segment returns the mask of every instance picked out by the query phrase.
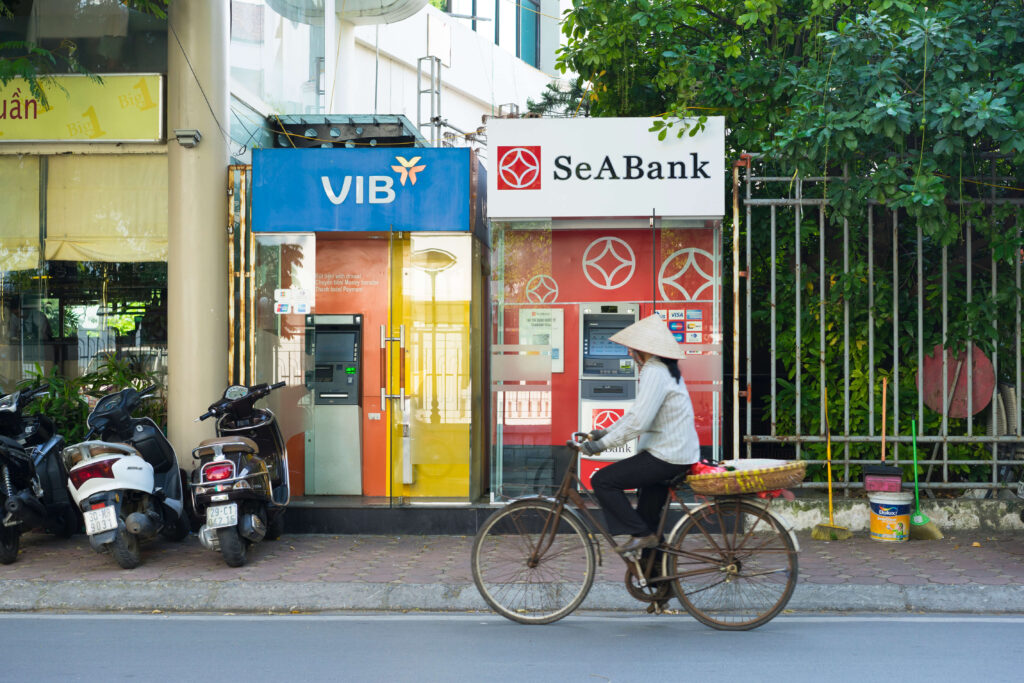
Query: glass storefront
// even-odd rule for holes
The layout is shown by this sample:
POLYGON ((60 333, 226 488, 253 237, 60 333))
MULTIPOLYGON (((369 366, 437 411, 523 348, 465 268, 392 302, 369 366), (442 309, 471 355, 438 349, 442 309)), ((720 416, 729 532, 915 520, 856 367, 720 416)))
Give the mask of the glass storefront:
POLYGON ((481 385, 484 339, 482 308, 485 259, 483 246, 473 235, 453 233, 360 233, 261 234, 256 236, 256 381, 281 381, 306 388, 299 401, 273 407, 288 441, 293 496, 343 496, 337 502, 367 506, 430 503, 468 503, 482 494, 483 394, 481 385))
MULTIPOLYGON (((80 66, 92 73, 108 74, 127 73, 167 73, 167 20, 128 7, 117 0, 21 0, 6 3, 11 16, 0 17, 0 44, 10 41, 27 42, 62 56, 69 48, 80 66)), ((11 56, 23 56, 24 49, 13 45, 8 48, 11 56)), ((72 72, 59 58, 55 65, 56 72, 72 72)), ((6 56, 7 50, 0 50, 6 56)))
MULTIPOLYGON (((490 489, 494 500, 552 491, 559 482, 570 453, 564 445, 573 432, 607 427, 627 410, 635 397, 636 373, 624 349, 606 338, 635 320, 658 312, 687 353, 679 365, 692 399, 703 455, 720 454, 722 407, 721 240, 719 221, 651 219, 581 219, 492 222, 490 307, 492 317, 490 438, 491 442, 490 489)), ((619 452, 581 460, 579 473, 585 485, 596 469, 634 452, 632 444, 619 452)))
POLYGON ((56 366, 64 377, 74 378, 95 371, 105 359, 115 357, 162 377, 166 372, 167 344, 166 315, 167 287, 166 246, 167 185, 165 155, 107 155, 23 156, 0 156, 0 185, 13 189, 12 200, 0 206, 0 222, 5 227, 0 239, 0 389, 9 392, 20 381, 38 369, 45 373, 56 366))
MULTIPOLYGON (((167 163, 165 154, 25 154, 23 145, 17 154, 0 154, 0 185, 5 189, 0 211, 0 387, 7 392, 37 368, 45 373, 55 368, 70 379, 93 372, 107 357, 130 361, 136 368, 165 376, 167 352, 166 310, 167 292, 167 163)), ((26 42, 56 53, 52 76, 74 71, 62 57, 70 51, 81 68, 97 74, 162 74, 167 72, 167 20, 129 8, 117 0, 23 0, 6 3, 10 13, 0 18, 0 43, 7 44, 0 54, 11 57, 24 56, 26 42)), ((76 109, 73 120, 83 122, 71 132, 60 127, 47 131, 44 139, 56 142, 82 138, 86 120, 92 122, 96 139, 100 130, 93 106, 101 104, 101 97, 76 109)), ((29 93, 12 80, 8 95, 11 106, 23 102, 22 122, 9 109, 6 124, 22 123, 29 118, 29 93)), ((160 94, 145 91, 146 83, 133 77, 124 86, 142 100, 138 110, 154 110, 160 94)), ((73 105, 64 81, 50 89, 51 106, 67 108, 73 105)), ((131 115, 115 120, 104 120, 104 130, 116 139, 131 115)), ((13 145, 35 139, 34 135, 5 137, 13 145)), ((142 137, 156 140, 157 132, 142 137)))

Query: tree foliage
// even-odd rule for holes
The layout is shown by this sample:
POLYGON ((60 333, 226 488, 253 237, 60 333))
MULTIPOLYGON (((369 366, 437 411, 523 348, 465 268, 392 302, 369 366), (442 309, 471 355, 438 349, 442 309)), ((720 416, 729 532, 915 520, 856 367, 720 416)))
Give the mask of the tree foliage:
POLYGON ((557 80, 548 84, 542 92, 538 100, 527 98, 527 109, 532 114, 544 116, 574 117, 578 116, 585 117, 590 115, 591 98, 581 77, 577 76, 564 85, 557 80))
MULTIPOLYGON (((1012 277, 1022 248, 1018 211, 1011 205, 985 205, 975 199, 1024 197, 1021 163, 1024 158, 1024 4, 1019 0, 853 0, 578 0, 562 26, 568 40, 558 64, 587 78, 593 91, 592 116, 652 116, 652 135, 687 134, 707 115, 725 116, 727 158, 736 159, 741 152, 760 153, 759 172, 768 176, 834 178, 831 182, 801 185, 804 195, 828 198, 824 291, 818 265, 819 226, 817 210, 779 218, 775 267, 788 274, 778 284, 779 405, 796 405, 795 374, 801 368, 802 433, 819 431, 819 325, 824 311, 826 381, 832 415, 844 415, 840 387, 850 381, 849 431, 868 434, 868 405, 879 411, 880 388, 868 385, 867 367, 874 361, 876 375, 898 373, 903 432, 917 412, 916 314, 919 291, 924 302, 923 343, 962 347, 969 339, 999 357, 1003 382, 1016 370, 1014 308, 1021 293, 1012 277), (844 305, 850 308, 851 376, 844 377, 844 305), (943 297, 939 264, 947 252, 952 255, 948 300, 943 297), (870 230, 875 241, 874 284, 869 293, 866 246, 870 230), (917 252, 917 227, 923 233, 924 277, 919 283, 912 258, 917 252), (842 261, 840 229, 848 229, 853 250, 848 268, 842 261), (967 260, 974 262, 973 297, 965 297, 967 260), (873 320, 876 355, 869 359, 865 338, 873 320), (894 304, 904 313, 896 331, 890 314, 894 304), (873 228, 865 219, 868 206, 877 206, 873 228), (968 225, 974 237, 971 254, 964 247, 968 225), (798 288, 804 294, 800 310, 794 305, 798 288), (793 331, 796 319, 801 320, 801 339, 793 331), (898 218, 899 231, 883 212, 898 218)), ((751 286, 766 282, 772 249, 763 230, 752 233, 751 286)), ((783 410, 775 426, 780 434, 795 433, 793 412, 783 410)), ((769 313, 760 294, 755 301, 754 326, 767 324, 769 313)), ((937 430, 938 415, 928 414, 920 430, 937 430)))
MULTIPOLYGON (((49 105, 43 86, 64 91, 54 76, 72 73, 87 75, 99 82, 103 81, 82 66, 77 57, 77 46, 71 39, 64 39, 57 49, 48 49, 29 41, 17 40, 0 42, 0 85, 5 86, 17 77, 24 80, 31 94, 44 108, 49 105)), ((165 19, 169 0, 121 0, 122 4, 130 8, 165 19)), ((14 8, 19 10, 17 0, 0 0, 0 22, 11 19, 15 16, 14 8)))
POLYGON ((673 126, 682 135, 681 118, 723 114, 728 121, 728 153, 763 152, 792 174, 821 175, 843 169, 857 179, 831 200, 842 212, 867 198, 906 210, 926 231, 948 243, 956 236, 956 221, 949 220, 945 199, 986 192, 961 179, 989 172, 986 154, 997 153, 1011 157, 1003 170, 1016 169, 1024 153, 1024 8, 1019 0, 926 1, 746 0, 742 2, 677 0, 579 0, 562 25, 568 40, 558 64, 589 79, 595 92, 594 116, 660 116, 653 126, 663 137, 673 126))

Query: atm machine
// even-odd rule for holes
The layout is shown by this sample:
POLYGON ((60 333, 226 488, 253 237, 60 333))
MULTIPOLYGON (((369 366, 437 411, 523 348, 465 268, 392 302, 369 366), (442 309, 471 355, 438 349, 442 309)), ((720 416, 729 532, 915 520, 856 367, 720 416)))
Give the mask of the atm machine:
MULTIPOLYGON (((637 369, 626 348, 609 340, 612 335, 637 321, 640 305, 633 303, 590 303, 580 305, 580 383, 579 420, 580 430, 588 432, 595 429, 605 429, 617 420, 632 404, 636 397, 637 369)), ((598 456, 581 456, 579 462, 579 476, 585 487, 589 489, 590 476, 604 465, 636 454, 636 442, 632 441, 624 446, 606 451, 598 456)))
POLYGON ((361 385, 362 375, 362 315, 307 315, 306 320, 306 353, 313 361, 313 370, 306 370, 306 385, 312 394, 312 432, 306 433, 305 493, 316 495, 362 495, 361 385))

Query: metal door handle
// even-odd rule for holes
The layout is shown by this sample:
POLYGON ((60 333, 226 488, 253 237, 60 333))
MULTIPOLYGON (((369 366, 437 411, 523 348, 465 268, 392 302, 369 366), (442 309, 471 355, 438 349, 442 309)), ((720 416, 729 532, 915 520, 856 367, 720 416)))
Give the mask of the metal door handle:
POLYGON ((385 325, 380 325, 380 332, 381 347, 380 378, 381 405, 382 410, 386 399, 399 399, 404 410, 406 398, 405 389, 405 365, 406 357, 405 334, 405 325, 399 325, 399 337, 390 337, 386 335, 385 325), (400 389, 398 394, 387 394, 388 374, 387 351, 387 343, 399 341, 399 379, 400 389))

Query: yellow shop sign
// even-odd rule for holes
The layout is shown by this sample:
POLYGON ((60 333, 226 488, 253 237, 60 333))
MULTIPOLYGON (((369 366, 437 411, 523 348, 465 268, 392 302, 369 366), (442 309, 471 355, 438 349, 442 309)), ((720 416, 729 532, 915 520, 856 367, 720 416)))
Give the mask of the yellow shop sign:
POLYGON ((115 75, 101 75, 102 84, 84 76, 71 75, 54 77, 54 83, 41 83, 48 103, 47 109, 34 98, 26 82, 20 78, 15 78, 0 87, 0 144, 7 142, 161 142, 164 137, 163 75, 157 74, 119 74, 115 75))

